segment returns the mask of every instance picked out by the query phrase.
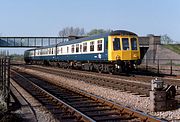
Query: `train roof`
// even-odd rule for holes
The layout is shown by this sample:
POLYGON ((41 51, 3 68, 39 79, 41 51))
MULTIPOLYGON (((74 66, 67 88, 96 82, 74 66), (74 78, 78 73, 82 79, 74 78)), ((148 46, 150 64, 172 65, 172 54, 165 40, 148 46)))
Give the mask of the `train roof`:
POLYGON ((83 38, 73 40, 61 43, 58 44, 58 46, 62 46, 60 45, 64 46, 62 45, 67 45, 75 43, 79 43, 87 40, 91 40, 95 39, 102 38, 109 36, 118 35, 131 35, 138 36, 134 33, 129 31, 121 30, 118 30, 114 31, 107 33, 96 35, 91 36, 83 38))
MULTIPOLYGON (((107 33, 95 35, 83 38, 73 40, 65 42, 62 42, 56 45, 45 46, 40 48, 35 48, 38 49, 49 48, 53 47, 58 46, 68 45, 76 43, 80 43, 87 40, 92 40, 100 38, 103 38, 108 36, 121 35, 127 35, 138 36, 134 33, 129 31, 123 30, 115 30, 117 31, 112 31, 107 33)), ((27 50, 30 51, 35 49, 30 49, 32 50, 27 50)))

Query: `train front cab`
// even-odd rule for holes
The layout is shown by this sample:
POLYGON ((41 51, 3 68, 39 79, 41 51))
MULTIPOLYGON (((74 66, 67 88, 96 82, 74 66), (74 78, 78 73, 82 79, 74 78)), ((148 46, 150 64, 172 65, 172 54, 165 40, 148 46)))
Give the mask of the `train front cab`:
POLYGON ((109 36, 108 39, 108 61, 113 62, 114 62, 116 68, 122 70, 126 70, 130 68, 134 68, 137 62, 140 58, 140 50, 139 45, 138 38, 139 37, 130 35, 124 36, 124 35, 122 36, 118 35, 116 36, 109 36))

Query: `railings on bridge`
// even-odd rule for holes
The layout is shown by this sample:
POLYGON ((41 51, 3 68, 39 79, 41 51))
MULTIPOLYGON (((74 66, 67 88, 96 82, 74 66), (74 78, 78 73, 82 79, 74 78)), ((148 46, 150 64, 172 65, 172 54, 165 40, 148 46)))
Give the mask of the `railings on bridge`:
POLYGON ((8 57, 0 57, 0 101, 2 102, 6 109, 8 109, 10 100, 10 58, 8 57))
POLYGON ((153 72, 159 74, 173 75, 177 75, 180 76, 180 59, 143 59, 141 65, 137 68, 144 69, 142 70, 153 72))
POLYGON ((55 44, 62 43, 60 42, 68 41, 68 37, 0 37, 0 47, 36 47, 49 46, 55 44))

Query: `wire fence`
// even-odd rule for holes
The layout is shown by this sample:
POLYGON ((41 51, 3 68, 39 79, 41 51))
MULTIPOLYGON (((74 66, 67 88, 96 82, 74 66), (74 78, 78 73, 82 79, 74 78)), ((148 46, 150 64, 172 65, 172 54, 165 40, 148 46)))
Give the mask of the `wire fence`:
POLYGON ((180 59, 143 59, 141 65, 140 64, 139 68, 142 69, 146 71, 149 71, 159 74, 176 75, 180 75, 180 59))

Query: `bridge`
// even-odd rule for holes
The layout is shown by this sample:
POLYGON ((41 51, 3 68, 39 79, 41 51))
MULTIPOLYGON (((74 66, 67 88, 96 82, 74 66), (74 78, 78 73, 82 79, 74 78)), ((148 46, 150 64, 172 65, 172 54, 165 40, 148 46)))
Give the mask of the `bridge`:
POLYGON ((70 40, 69 39, 69 37, 0 37, 0 47, 26 47, 24 48, 29 47, 40 47, 47 46, 51 45, 56 44, 70 40))

